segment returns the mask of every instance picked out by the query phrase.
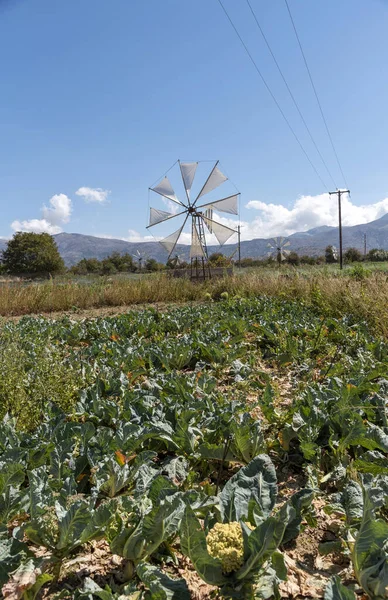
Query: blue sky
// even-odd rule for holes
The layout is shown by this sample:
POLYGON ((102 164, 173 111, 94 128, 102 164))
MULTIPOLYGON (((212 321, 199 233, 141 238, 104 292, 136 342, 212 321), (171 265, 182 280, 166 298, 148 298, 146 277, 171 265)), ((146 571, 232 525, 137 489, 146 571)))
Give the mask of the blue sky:
MULTIPOLYGON (((322 185, 299 148, 241 46, 217 0, 81 0, 0 0, 0 52, 3 57, 0 84, 0 193, 2 212, 0 235, 8 238, 15 229, 58 230, 141 240, 146 233, 148 187, 179 158, 186 160, 218 159, 242 194, 241 211, 245 238, 287 233, 323 224, 336 224, 335 202, 329 200, 322 185)), ((388 2, 383 0, 289 0, 291 7, 352 196, 345 204, 344 221, 349 224, 372 220, 388 211, 388 118, 387 44, 388 2)), ((315 101, 283 0, 250 0, 338 187, 344 186, 315 101)), ((261 38, 245 0, 223 1, 277 98, 328 186, 332 187, 261 38)))

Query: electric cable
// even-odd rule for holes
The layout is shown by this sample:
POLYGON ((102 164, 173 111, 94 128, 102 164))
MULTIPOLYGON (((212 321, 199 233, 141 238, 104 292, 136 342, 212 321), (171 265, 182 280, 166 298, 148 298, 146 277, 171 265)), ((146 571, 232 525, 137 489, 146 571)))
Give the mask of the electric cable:
POLYGON ((275 55, 267 38, 260 24, 256 14, 249 0, 246 0, 257 26, 270 53, 274 62, 291 98, 296 109, 304 125, 315 148, 325 168, 327 173, 333 184, 335 188, 337 188, 336 184, 327 164, 319 149, 315 140, 298 104, 296 99, 277 60, 275 55))
POLYGON ((252 55, 225 7, 222 0, 218 0, 220 5, 241 43, 263 83, 282 116, 288 127, 317 176, 328 193, 329 190, 306 151, 300 140, 280 105, 252 55))
POLYGON ((301 42, 291 11, 289 4, 287 0, 285 2, 288 12, 294 31, 304 62, 310 81, 317 102, 326 130, 331 145, 339 168, 344 181, 347 188, 349 187, 346 180, 333 140, 323 110, 312 76, 301 42))

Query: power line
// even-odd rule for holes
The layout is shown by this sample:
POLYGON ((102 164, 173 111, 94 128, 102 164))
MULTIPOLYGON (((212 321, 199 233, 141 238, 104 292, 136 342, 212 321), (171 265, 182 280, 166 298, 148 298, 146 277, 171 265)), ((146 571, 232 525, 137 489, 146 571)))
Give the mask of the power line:
POLYGON ((328 175, 332 182, 335 188, 337 187, 333 177, 324 158, 323 157, 307 124, 293 93, 277 60, 272 49, 268 40, 260 24, 256 14, 249 0, 246 0, 257 26, 262 36, 282 79, 294 104, 305 127, 316 150, 326 170, 328 175))
POLYGON ((331 135, 323 110, 312 76, 301 42, 291 11, 288 1, 289 0, 285 0, 285 2, 288 12, 298 43, 304 62, 316 99, 327 133, 329 139, 339 168, 345 184, 347 188, 348 186, 341 164, 331 135))
POLYGON ((239 32, 233 22, 229 14, 223 4, 222 0, 218 0, 220 5, 241 43, 268 92, 272 98, 287 125, 308 161, 327 192, 329 191, 328 188, 319 174, 315 166, 306 151, 280 105, 268 84, 258 66, 256 62, 245 43, 239 32))

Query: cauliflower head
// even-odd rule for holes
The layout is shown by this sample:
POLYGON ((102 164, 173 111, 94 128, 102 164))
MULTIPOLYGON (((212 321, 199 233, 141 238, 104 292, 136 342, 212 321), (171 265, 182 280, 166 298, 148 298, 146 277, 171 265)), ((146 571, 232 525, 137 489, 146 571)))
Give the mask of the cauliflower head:
POLYGON ((237 570, 241 567, 244 561, 243 554, 243 537, 240 523, 236 522, 218 523, 211 529, 206 538, 207 548, 210 555, 221 560, 223 572, 227 574, 237 570))

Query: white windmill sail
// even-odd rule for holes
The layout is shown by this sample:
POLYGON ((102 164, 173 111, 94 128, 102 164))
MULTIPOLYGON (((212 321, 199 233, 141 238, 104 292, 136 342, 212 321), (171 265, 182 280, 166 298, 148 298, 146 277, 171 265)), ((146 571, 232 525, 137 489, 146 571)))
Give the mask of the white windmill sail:
POLYGON ((167 176, 165 176, 162 180, 157 186, 150 188, 153 191, 172 201, 178 203, 176 204, 183 205, 178 199, 167 176))
POLYGON ((210 233, 214 232, 213 231, 211 222, 213 218, 213 210, 211 207, 204 212, 204 216, 206 220, 206 225, 210 233))
POLYGON ((188 200, 190 200, 190 193, 192 185, 198 165, 198 162, 188 162, 186 163, 180 163, 180 167, 182 178, 186 192, 188 200))
POLYGON ((195 222, 193 220, 192 227, 192 235, 190 253, 190 258, 199 258, 197 257, 203 258, 205 257, 205 253, 200 240, 195 222))
POLYGON ((238 201, 239 193, 213 202, 198 206, 198 208, 213 208, 218 211, 231 214, 238 215, 238 201))
POLYGON ((220 170, 217 165, 219 164, 217 162, 199 194, 196 199, 196 201, 202 196, 206 194, 220 186, 224 182, 228 179, 220 170))
POLYGON ((148 227, 152 227, 152 226, 162 222, 172 217, 177 216, 173 213, 172 213, 154 208, 150 206, 150 212, 149 223, 148 227))
POLYGON ((218 241, 221 246, 237 231, 208 218, 205 216, 203 216, 203 219, 210 232, 210 227, 212 233, 214 233, 218 241))
POLYGON ((170 256, 174 250, 177 244, 179 238, 183 229, 184 225, 186 221, 185 221, 181 227, 176 231, 158 242, 165 248, 169 255, 170 256))

